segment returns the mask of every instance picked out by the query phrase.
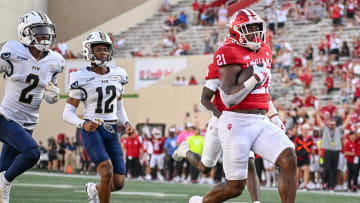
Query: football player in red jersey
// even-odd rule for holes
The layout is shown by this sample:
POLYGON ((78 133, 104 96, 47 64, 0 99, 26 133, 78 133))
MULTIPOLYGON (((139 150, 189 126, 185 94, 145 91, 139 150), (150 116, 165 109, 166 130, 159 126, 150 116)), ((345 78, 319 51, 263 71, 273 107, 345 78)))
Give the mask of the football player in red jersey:
POLYGON ((233 43, 224 44, 214 55, 214 62, 220 67, 219 71, 220 75, 220 86, 219 90, 222 102, 225 104, 226 108, 222 113, 218 124, 219 130, 218 134, 223 152, 223 166, 226 179, 226 183, 216 185, 212 190, 203 197, 195 196, 189 200, 190 203, 205 202, 221 202, 239 196, 242 192, 245 186, 246 182, 248 162, 248 155, 251 150, 280 167, 278 186, 281 199, 283 203, 294 203, 296 194, 296 157, 293 143, 288 139, 283 130, 270 121, 271 118, 275 123, 280 122, 277 116, 272 116, 269 120, 265 115, 266 112, 271 115, 276 115, 276 110, 269 99, 269 88, 271 81, 271 76, 270 71, 272 59, 271 49, 264 43, 266 27, 264 22, 252 9, 242 9, 233 15, 229 25, 230 37, 233 43), (242 71, 251 66, 254 73, 244 82, 239 82, 242 71))
MULTIPOLYGON (((209 121, 207 127, 202 155, 196 153, 189 150, 189 144, 187 141, 183 141, 179 146, 177 150, 172 155, 175 160, 179 161, 185 158, 194 166, 204 174, 208 174, 212 168, 216 165, 220 157, 222 149, 220 141, 218 137, 218 121, 221 113, 226 107, 221 100, 220 95, 218 88, 220 84, 219 67, 213 63, 208 66, 208 72, 206 78, 205 76, 206 82, 202 90, 201 100, 201 104, 209 111, 212 116, 209 121)), ((249 161, 248 168, 249 172, 248 177, 248 183, 247 185, 252 201, 256 202, 260 200, 260 184, 256 174, 254 153, 250 151, 248 163, 249 161)), ((224 43, 231 43, 232 40, 226 39, 224 43)))
POLYGON ((153 174, 157 174, 157 178, 162 181, 164 180, 165 171, 163 170, 164 166, 164 158, 165 154, 163 153, 163 149, 165 141, 164 137, 161 134, 160 130, 156 128, 154 128, 151 133, 152 133, 153 137, 151 141, 153 146, 153 153, 150 160, 150 166, 152 173, 153 174), (157 170, 156 168, 157 166, 157 170))

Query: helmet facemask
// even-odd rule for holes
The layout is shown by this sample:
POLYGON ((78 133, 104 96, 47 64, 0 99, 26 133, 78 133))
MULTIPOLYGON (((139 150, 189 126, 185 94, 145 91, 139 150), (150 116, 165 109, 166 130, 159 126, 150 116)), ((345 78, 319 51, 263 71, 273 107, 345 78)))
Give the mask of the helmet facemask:
POLYGON ((91 42, 93 43, 87 42, 85 45, 86 49, 84 51, 85 59, 90 61, 91 63, 96 65, 97 66, 104 66, 109 62, 112 60, 113 48, 112 44, 102 41, 100 42, 91 42), (93 50, 96 45, 100 45, 101 44, 105 45, 108 49, 108 54, 107 59, 104 60, 98 59, 96 57, 93 50))
POLYGON ((235 25, 233 26, 233 30, 239 35, 239 39, 238 41, 240 45, 249 49, 253 51, 258 51, 261 47, 261 41, 265 42, 265 38, 266 26, 264 22, 252 22, 250 23, 246 23, 239 25, 235 25), (249 31, 249 26, 251 26, 252 25, 256 25, 256 31, 249 31), (253 37, 252 38, 252 39, 249 38, 253 37))
POLYGON ((34 46, 37 50, 42 51, 48 51, 54 43, 56 38, 55 29, 54 25, 50 24, 32 24, 26 27, 25 27, 22 34, 23 36, 26 40, 26 42, 30 42, 29 44, 25 44, 29 46, 34 46), (47 36, 47 39, 42 39, 38 42, 37 36, 47 36))

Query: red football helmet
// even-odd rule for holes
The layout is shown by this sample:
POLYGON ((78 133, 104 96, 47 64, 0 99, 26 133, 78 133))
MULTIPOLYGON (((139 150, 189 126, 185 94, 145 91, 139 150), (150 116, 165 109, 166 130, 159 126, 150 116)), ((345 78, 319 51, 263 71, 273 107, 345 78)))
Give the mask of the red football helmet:
POLYGON ((258 51, 261 46, 261 40, 265 42, 265 38, 266 26, 265 22, 262 20, 260 16, 251 9, 243 9, 234 13, 228 25, 229 29, 230 37, 233 41, 241 46, 245 47, 254 51, 258 51))

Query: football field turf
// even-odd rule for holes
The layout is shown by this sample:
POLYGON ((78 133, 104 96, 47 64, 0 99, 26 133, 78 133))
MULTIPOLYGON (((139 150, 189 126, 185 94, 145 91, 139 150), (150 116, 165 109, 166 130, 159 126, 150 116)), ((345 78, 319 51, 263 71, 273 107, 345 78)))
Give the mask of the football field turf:
MULTIPOLYGON (((29 172, 22 175, 15 180, 11 192, 10 203, 58 203, 65 202, 84 203, 88 202, 84 187, 87 182, 98 182, 98 177, 93 176, 71 175, 54 174, 37 172, 29 172)), ((127 181, 124 189, 119 192, 112 193, 111 202, 132 203, 184 203, 188 202, 189 197, 193 195, 203 195, 212 187, 209 185, 201 185, 173 183, 146 182, 134 181, 127 181)), ((360 193, 337 193, 333 194, 318 192, 297 192, 296 203, 360 203, 360 193)), ((279 203, 280 201, 277 190, 269 190, 261 189, 261 202, 265 203, 270 202, 279 203)), ((245 191, 240 197, 227 202, 238 202, 240 203, 251 202, 248 191, 245 191)))

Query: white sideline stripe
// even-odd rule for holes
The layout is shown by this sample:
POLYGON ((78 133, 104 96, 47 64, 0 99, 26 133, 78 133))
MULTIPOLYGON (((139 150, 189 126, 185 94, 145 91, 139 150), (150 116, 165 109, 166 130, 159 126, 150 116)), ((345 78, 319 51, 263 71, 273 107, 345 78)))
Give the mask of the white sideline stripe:
POLYGON ((67 174, 55 173, 39 172, 28 172, 30 171, 23 173, 26 175, 35 175, 39 176, 56 177, 63 177, 78 178, 95 179, 100 179, 100 176, 94 175, 88 175, 72 174, 67 174))
POLYGON ((331 193, 327 191, 299 191, 298 189, 297 193, 307 193, 320 194, 324 195, 323 194, 329 195, 344 196, 360 197, 360 193, 348 192, 337 192, 337 191, 333 193, 331 193))
POLYGON ((44 187, 59 188, 80 188, 82 187, 77 187, 70 185, 66 185, 50 184, 37 184, 21 183, 15 183, 12 185, 17 186, 32 187, 44 187))
MULTIPOLYGON (((330 193, 329 191, 316 190, 312 190, 306 191, 298 190, 295 192, 300 193, 310 193, 324 195, 332 195, 341 196, 345 196, 360 197, 360 193, 358 192, 356 193, 352 192, 336 191, 334 193, 330 193)), ((263 186, 259 189, 262 190, 277 191, 277 188, 271 188, 263 187, 263 186)))
MULTIPOLYGON (((154 192, 139 192, 123 191, 119 191, 117 192, 113 192, 110 194, 127 195, 131 195, 138 196, 136 195, 145 196, 162 197, 189 197, 189 195, 183 194, 169 194, 154 192)), ((74 192, 78 192, 85 193, 85 191, 81 190, 77 190, 74 192)))

